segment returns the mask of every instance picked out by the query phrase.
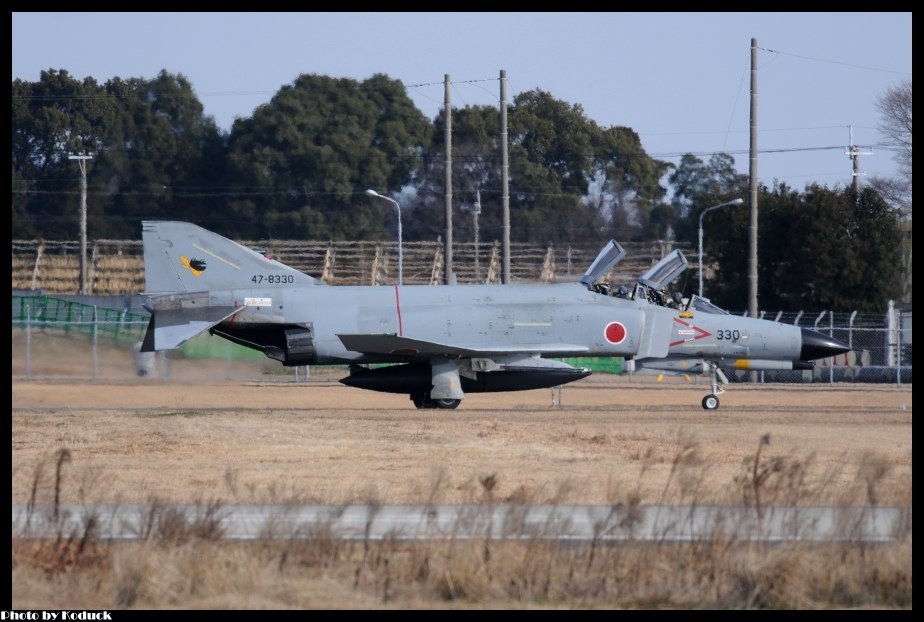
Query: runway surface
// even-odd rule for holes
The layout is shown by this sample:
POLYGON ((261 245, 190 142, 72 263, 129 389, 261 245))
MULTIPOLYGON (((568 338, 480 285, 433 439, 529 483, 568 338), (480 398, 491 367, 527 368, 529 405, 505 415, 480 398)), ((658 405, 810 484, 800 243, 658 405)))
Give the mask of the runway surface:
POLYGON ((530 505, 494 504, 464 505, 175 505, 137 504, 61 505, 56 516, 51 507, 19 505, 12 506, 12 536, 46 538, 84 534, 88 529, 100 539, 128 541, 155 538, 168 530, 206 531, 233 540, 336 538, 353 541, 471 539, 515 540, 548 539, 577 543, 602 542, 692 542, 717 538, 772 543, 795 541, 825 542, 836 541, 876 542, 911 541, 912 508, 872 507, 777 507, 753 508, 722 506, 530 505))

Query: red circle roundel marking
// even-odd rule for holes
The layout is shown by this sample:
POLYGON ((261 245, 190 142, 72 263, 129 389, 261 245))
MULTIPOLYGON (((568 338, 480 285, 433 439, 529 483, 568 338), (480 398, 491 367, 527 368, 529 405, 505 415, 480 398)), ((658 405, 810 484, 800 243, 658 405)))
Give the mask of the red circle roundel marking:
POLYGON ((626 327, 620 322, 610 322, 605 329, 604 334, 607 341, 613 344, 618 344, 624 341, 627 335, 626 327))

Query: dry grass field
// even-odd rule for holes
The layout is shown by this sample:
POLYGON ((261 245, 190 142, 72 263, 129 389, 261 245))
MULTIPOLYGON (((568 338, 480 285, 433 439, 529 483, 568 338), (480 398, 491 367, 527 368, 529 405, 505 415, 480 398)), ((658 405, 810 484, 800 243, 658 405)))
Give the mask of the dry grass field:
MULTIPOLYGON (((406 396, 372 393, 342 386, 335 381, 345 370, 313 370, 310 382, 221 380, 241 371, 222 362, 170 361, 170 380, 135 378, 130 354, 110 352, 100 358, 100 373, 116 380, 14 380, 12 388, 12 503, 50 502, 58 482, 61 502, 384 503, 457 502, 753 504, 758 490, 763 504, 912 505, 912 389, 887 386, 732 385, 717 413, 699 407, 707 384, 690 380, 595 376, 562 388, 560 406, 554 390, 470 395, 456 411, 415 410, 406 396)), ((64 534, 56 541, 13 540, 13 605, 17 608, 44 608, 583 607, 784 607, 912 607, 912 542, 870 546, 851 543, 771 546, 712 540, 688 545, 576 547, 553 542, 347 543, 329 539, 242 543, 222 541, 219 531, 164 527, 139 543, 100 543, 89 534, 64 534)), ((87 348, 70 346, 37 351, 32 362, 35 374, 67 374, 86 364, 87 348)), ((14 342, 13 376, 23 373, 14 342)), ((259 378, 268 368, 255 364, 249 377, 259 378)))
POLYGON ((635 494, 642 503, 683 502, 683 495, 694 494, 701 503, 741 503, 743 494, 735 479, 746 474, 762 437, 770 435, 762 459, 800 464, 810 497, 804 503, 867 503, 866 483, 874 478, 879 504, 910 504, 912 472, 912 390, 878 386, 732 386, 718 411, 706 412, 699 405, 705 386, 627 382, 621 378, 598 376, 562 388, 562 406, 552 406, 553 390, 471 395, 455 411, 415 410, 406 396, 366 392, 314 377, 309 383, 191 381, 187 372, 184 382, 142 381, 119 383, 56 381, 12 383, 12 499, 17 503, 27 502, 36 471, 61 448, 72 455, 62 489, 62 501, 144 502, 152 498, 182 502, 219 499, 225 502, 291 501, 321 503, 376 500, 383 503, 476 501, 483 492, 478 478, 495 475, 494 498, 537 502, 606 503, 635 494))

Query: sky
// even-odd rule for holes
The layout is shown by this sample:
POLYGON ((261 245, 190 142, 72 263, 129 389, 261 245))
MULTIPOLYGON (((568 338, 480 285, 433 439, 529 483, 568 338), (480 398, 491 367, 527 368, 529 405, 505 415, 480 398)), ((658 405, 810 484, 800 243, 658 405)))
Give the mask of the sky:
MULTIPOLYGON (((675 163, 688 151, 706 158, 716 150, 733 153, 739 172, 748 172, 750 61, 751 37, 758 39, 758 148, 785 151, 759 154, 758 178, 767 185, 779 180, 799 190, 809 183, 846 186, 851 183, 851 162, 842 149, 850 142, 847 126, 853 124, 855 145, 872 146, 885 142, 877 128, 881 119, 875 101, 889 88, 912 76, 912 14, 906 13, 170 13, 12 13, 12 78, 37 82, 42 69, 65 69, 75 78, 154 77, 162 69, 187 76, 207 111, 223 130, 269 100, 277 90, 305 72, 361 80, 380 72, 403 82, 416 105, 432 120, 443 105, 443 75, 452 76, 452 106, 499 104, 498 71, 507 70, 509 97, 538 87, 569 103, 581 105, 588 116, 602 126, 625 125, 637 131, 648 154, 675 163)), ((869 175, 895 176, 894 152, 873 146, 873 155, 862 155, 859 168, 869 175)))

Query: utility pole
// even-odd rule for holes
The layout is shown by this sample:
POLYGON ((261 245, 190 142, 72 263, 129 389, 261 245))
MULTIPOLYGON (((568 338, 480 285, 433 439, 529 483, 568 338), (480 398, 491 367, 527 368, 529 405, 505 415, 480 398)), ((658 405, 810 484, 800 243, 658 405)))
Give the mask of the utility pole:
POLYGON ((507 285, 510 281, 510 222, 508 178, 509 174, 508 148, 507 111, 507 83, 506 70, 500 70, 500 119, 502 172, 502 201, 503 223, 502 246, 502 283, 507 285))
POLYGON ((445 231, 444 254, 444 284, 451 285, 453 281, 452 250, 452 169, 451 134, 451 81, 450 74, 445 74, 444 83, 444 103, 445 133, 444 137, 445 147, 445 231))
MULTIPOLYGON (((751 38, 751 75, 750 110, 749 199, 750 197, 749 222, 748 291, 748 315, 753 318, 758 317, 758 254, 757 250, 758 210, 758 176, 757 117, 757 43, 756 38, 751 38)), ((755 384, 758 380, 758 375, 756 371, 751 371, 749 381, 755 384)))
POLYGON ((69 160, 77 160, 81 173, 81 192, 79 226, 80 246, 79 269, 79 294, 87 294, 86 278, 87 272, 86 264, 87 252, 87 186, 86 161, 92 159, 93 155, 73 155, 69 156, 69 160))
POLYGON ((849 145, 845 150, 845 154, 852 159, 853 166, 852 179, 852 187, 854 192, 859 194, 860 188, 860 176, 865 175, 859 168, 859 159, 860 155, 873 155, 872 149, 865 151, 861 151, 862 147, 854 145, 852 125, 848 125, 849 133, 849 145))
POLYGON ((755 318, 758 314, 758 256, 757 249, 758 211, 757 114, 757 43, 756 38, 751 38, 751 73, 750 106, 750 133, 749 184, 750 196, 749 225, 748 287, 748 316, 755 318))

